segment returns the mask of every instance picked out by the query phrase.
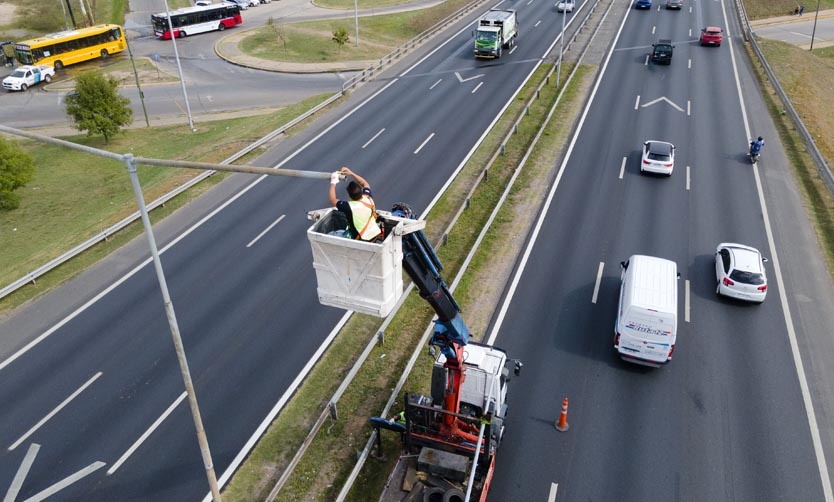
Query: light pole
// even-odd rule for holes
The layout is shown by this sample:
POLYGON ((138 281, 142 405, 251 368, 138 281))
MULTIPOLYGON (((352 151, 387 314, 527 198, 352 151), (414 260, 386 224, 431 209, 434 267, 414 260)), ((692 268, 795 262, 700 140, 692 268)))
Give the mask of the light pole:
POLYGON ((355 10, 355 37, 356 42, 355 44, 357 48, 359 45, 359 35, 358 14, 358 0, 354 0, 355 10))
POLYGON ((562 25, 560 39, 560 52, 559 59, 557 65, 557 74, 556 85, 558 89, 560 82, 560 73, 563 56, 564 37, 565 27, 565 18, 567 14, 567 0, 563 0, 564 2, 564 7, 562 13, 562 25))
POLYGON ((814 50, 813 49, 813 45, 814 41, 815 33, 820 6, 820 0, 818 0, 813 27, 812 32, 810 47, 810 51, 814 50))
POLYGON ((196 131, 193 124, 190 108, 183 76, 175 38, 171 21, 168 3, 168 1, 164 0, 169 31, 174 49, 177 66, 184 98, 189 126, 192 132, 196 131))

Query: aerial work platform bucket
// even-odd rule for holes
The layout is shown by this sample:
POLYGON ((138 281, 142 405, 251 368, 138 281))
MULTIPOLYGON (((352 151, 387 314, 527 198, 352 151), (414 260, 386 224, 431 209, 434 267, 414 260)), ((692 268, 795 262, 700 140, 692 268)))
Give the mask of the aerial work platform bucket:
POLYGON ((385 239, 379 244, 350 239, 328 233, 345 228, 343 221, 339 221, 339 212, 332 208, 309 211, 307 218, 316 222, 307 230, 313 256, 313 265, 316 272, 318 297, 321 304, 355 311, 379 317, 387 317, 403 293, 402 264, 402 236, 425 228, 425 221, 396 217, 386 211, 377 211, 385 227, 385 239))

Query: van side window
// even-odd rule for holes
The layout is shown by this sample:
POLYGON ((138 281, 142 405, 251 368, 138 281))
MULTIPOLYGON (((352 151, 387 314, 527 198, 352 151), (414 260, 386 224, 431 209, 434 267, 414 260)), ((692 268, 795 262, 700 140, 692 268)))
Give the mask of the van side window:
POLYGON ((729 273, 730 267, 730 255, 729 250, 726 249, 722 249, 719 254, 720 254, 721 259, 722 263, 725 273, 729 273))

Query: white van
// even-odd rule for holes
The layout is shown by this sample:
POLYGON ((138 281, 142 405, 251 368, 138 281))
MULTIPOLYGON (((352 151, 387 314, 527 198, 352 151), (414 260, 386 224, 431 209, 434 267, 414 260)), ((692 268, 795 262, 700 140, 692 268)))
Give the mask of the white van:
POLYGON ((677 284, 678 274, 675 262, 660 258, 641 255, 634 255, 621 264, 622 271, 620 296, 615 327, 614 347, 623 360, 649 366, 658 367, 671 360, 675 345, 677 328, 677 284))

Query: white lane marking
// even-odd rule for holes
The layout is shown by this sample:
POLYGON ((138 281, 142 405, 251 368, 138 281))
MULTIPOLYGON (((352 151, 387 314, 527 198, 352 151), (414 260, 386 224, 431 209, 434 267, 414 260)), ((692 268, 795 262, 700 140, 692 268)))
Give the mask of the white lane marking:
POLYGON ((656 26, 653 26, 652 30, 652 34, 655 34, 656 30, 656 26))
POLYGON ((541 20, 537 21, 534 25, 534 27, 538 27, 541 23, 541 20))
POLYGON ((439 79, 439 80, 435 82, 432 86, 430 86, 429 90, 431 90, 439 84, 442 80, 443 79, 439 79))
POLYGON ((509 53, 510 55, 514 53, 518 47, 518 45, 514 45, 510 51, 509 53))
POLYGON ((285 218, 285 215, 282 215, 272 223, 266 228, 262 232, 246 245, 246 249, 250 247, 254 244, 267 233, 277 224, 285 218))
POLYGON ((644 64, 644 66, 648 66, 650 56, 647 53, 646 58, 644 64))
POLYGON ((619 174, 619 179, 623 179, 625 167, 626 167, 627 159, 627 157, 623 157, 622 163, 621 164, 621 168, 619 174))
POLYGON ((685 322, 690 322, 690 281, 686 279, 685 284, 685 305, 684 318, 685 322))
MULTIPOLYGON (((689 10, 690 15, 692 12, 692 6, 690 5, 689 10)), ((690 38, 691 36, 691 28, 690 30, 690 38)))
POLYGON ((483 84, 483 82, 479 82, 477 85, 471 92, 473 94, 478 91, 478 90, 483 84))
POLYGON ((551 483, 551 485, 548 497, 548 502, 555 502, 556 497, 558 488, 558 484, 556 483, 551 483))
POLYGON ((640 95, 637 95, 637 97, 635 103, 634 109, 637 110, 639 109, 640 97, 640 95))
MULTIPOLYGON (((691 39, 692 35, 692 30, 690 27, 688 35, 691 39)), ((691 11, 691 6, 690 8, 690 13, 691 11)))
POLYGON ((32 443, 29 448, 5 496, 2 502, 14 502, 31 467, 40 448, 40 444, 32 443))
POLYGON ((691 116, 691 102, 689 99, 687 102, 687 116, 691 116))
POLYGON ((108 476, 113 474, 158 427, 175 409, 185 398, 187 396, 187 392, 183 392, 163 413, 134 443, 108 470, 106 473, 108 476))
MULTIPOLYGON (((821 442, 820 433, 812 399, 799 348, 788 302, 786 288, 782 275, 772 230, 761 184, 758 164, 753 164, 753 172, 766 232, 767 239, 778 287, 780 302, 783 310, 792 354, 799 382, 820 476, 825 502, 834 502, 834 498, 824 450, 821 442)), ((732 37, 727 28, 727 40, 730 47, 730 53, 738 97, 742 115, 745 132, 745 138, 750 138, 751 134, 742 92, 734 50, 732 37)), ((722 11, 725 25, 729 27, 725 4, 721 2, 722 11)))
MULTIPOLYGON (((490 346, 494 344, 519 284, 527 263, 535 245, 547 214, 574 148, 597 92, 627 19, 631 9, 629 9, 624 16, 614 40, 606 57, 580 119, 565 155, 560 166, 559 171, 552 185, 547 198, 540 213, 521 260, 502 304, 495 322, 486 343, 490 346)), ((203 502, 208 502, 205 498, 203 502)))
POLYGON ((595 284, 591 302, 596 305, 599 290, 601 282, 602 275, 604 267, 604 263, 600 262, 598 269, 595 284))
POLYGON ((460 83, 463 83, 467 81, 479 78, 484 76, 484 74, 480 74, 469 77, 464 79, 461 76, 458 72, 455 72, 455 74, 460 83))
POLYGON ((382 134, 385 130, 385 128, 382 128, 360 148, 364 149, 369 145, 382 134))
POLYGON ((413 153, 418 154, 425 145, 432 139, 435 134, 436 133, 431 133, 423 142, 413 153))
POLYGON ((692 58, 688 59, 688 69, 691 69, 692 62, 691 59, 692 58))
POLYGON ((682 108, 675 103, 664 96, 661 97, 641 105, 643 108, 651 106, 660 102, 664 101, 679 111, 684 112, 683 108, 682 108))
POLYGON ((688 164, 686 167, 686 190, 689 191, 690 189, 690 184, 691 180, 690 173, 690 167, 688 164))
POLYGON ((42 419, 34 426, 16 441, 12 445, 8 447, 8 451, 12 451, 49 420, 102 375, 102 372, 98 372, 79 388, 74 392, 42 419))
POLYGON ((529 0, 527 4, 528 5, 532 4, 534 0, 529 0))
POLYGON ((24 502, 39 502, 53 495, 59 491, 74 483, 97 470, 106 465, 104 462, 97 461, 58 482, 52 485, 46 489, 23 501, 24 502))

